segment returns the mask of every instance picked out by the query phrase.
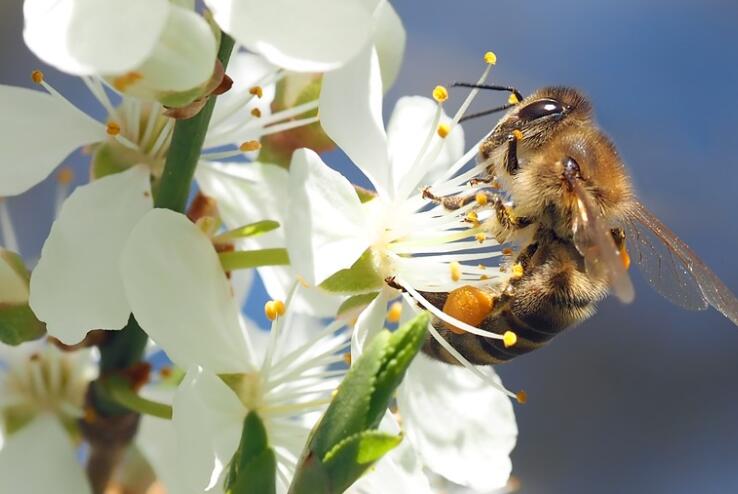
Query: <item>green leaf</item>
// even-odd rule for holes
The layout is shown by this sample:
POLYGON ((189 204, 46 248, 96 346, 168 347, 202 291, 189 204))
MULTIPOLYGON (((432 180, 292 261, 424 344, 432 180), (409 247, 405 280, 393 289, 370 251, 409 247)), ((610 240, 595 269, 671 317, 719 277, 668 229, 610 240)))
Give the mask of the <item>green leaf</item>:
POLYGON ((394 394, 412 360, 422 346, 430 319, 428 313, 422 313, 393 333, 386 330, 380 331, 369 343, 361 357, 351 367, 324 415, 311 434, 298 466, 295 478, 290 488, 290 494, 330 494, 342 492, 356 480, 370 465, 399 442, 399 437, 385 435, 375 432, 394 394))
POLYGON ((375 299, 379 292, 371 292, 369 293, 352 296, 347 299, 339 306, 336 316, 339 318, 347 318, 351 319, 356 316, 375 299))
POLYGON ((217 243, 248 237, 258 236, 268 232, 274 230, 280 226, 278 222, 271 220, 264 220, 261 221, 242 226, 218 235, 213 238, 213 242, 217 243))
POLYGON ((0 306, 0 341, 6 344, 15 346, 25 342, 40 338, 46 334, 46 329, 45 324, 39 321, 27 304, 23 304, 12 306, 0 306))
POLYGON ((343 440, 328 452, 322 463, 322 467, 330 480, 330 492, 343 492, 370 467, 385 454, 397 446, 402 440, 402 436, 394 435, 372 430, 358 433, 343 440))
POLYGON ((227 494, 272 494, 276 492, 275 478, 276 474, 276 459, 273 449, 269 447, 267 431, 259 415, 252 410, 245 419, 240 443, 237 451, 231 461, 230 469, 226 480, 225 487, 227 494))
POLYGON ((274 248, 270 249, 266 249, 246 251, 232 251, 219 253, 221 264, 225 271, 231 271, 239 269, 248 269, 262 266, 285 265, 289 265, 289 257, 286 249, 280 248, 274 248))
POLYGON ((330 292, 348 294, 356 294, 379 290, 384 284, 384 278, 377 272, 372 252, 369 248, 350 268, 341 270, 331 276, 318 286, 330 292))

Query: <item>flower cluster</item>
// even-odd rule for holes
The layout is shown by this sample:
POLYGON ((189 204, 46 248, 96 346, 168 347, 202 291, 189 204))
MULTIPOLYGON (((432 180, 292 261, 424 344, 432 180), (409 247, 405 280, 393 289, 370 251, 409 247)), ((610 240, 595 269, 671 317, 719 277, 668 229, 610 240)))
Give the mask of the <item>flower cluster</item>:
MULTIPOLYGON (((24 0, 25 43, 45 64, 78 77, 106 117, 98 121, 53 87, 52 77, 38 70, 30 76, 37 89, 0 86, 3 161, 0 165, 0 416, 5 441, 0 448, 0 481, 14 492, 100 493, 115 487, 128 492, 254 492, 314 492, 323 481, 354 493, 428 493, 455 488, 487 493, 507 486, 517 431, 510 396, 492 369, 469 365, 418 313, 428 309, 438 321, 484 337, 503 338, 453 318, 430 302, 426 294, 504 282, 507 275, 499 269, 501 249, 487 233, 480 210, 484 194, 452 211, 434 202, 430 194, 474 196, 482 188, 468 183, 485 165, 468 165, 477 155, 478 143, 466 149, 460 120, 476 94, 474 89, 451 117, 445 113, 446 90, 439 86, 431 97, 401 97, 385 127, 382 117, 382 98, 399 73, 405 42, 403 23, 387 0, 273 0, 267 1, 207 0, 204 14, 189 0, 24 0), (24 194, 67 161, 89 160, 89 181, 72 189, 72 171, 64 165, 58 170, 55 219, 37 262, 22 256, 11 220, 12 196, 24 194), (354 186, 319 154, 335 145, 366 175, 374 190, 354 186), (461 365, 449 365, 418 354, 424 338, 438 338, 461 365), (264 286, 268 295, 263 314, 253 312, 264 286), (384 328, 402 326, 391 335, 384 328)), ((488 77, 495 60, 490 52, 480 84, 488 77)))

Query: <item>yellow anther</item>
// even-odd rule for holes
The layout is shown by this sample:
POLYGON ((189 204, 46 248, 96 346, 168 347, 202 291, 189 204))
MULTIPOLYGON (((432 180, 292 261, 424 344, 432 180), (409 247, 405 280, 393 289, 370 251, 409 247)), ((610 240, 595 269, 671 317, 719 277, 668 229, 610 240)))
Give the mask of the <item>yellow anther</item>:
POLYGON ((452 281, 456 282, 460 280, 462 274, 461 267, 460 263, 454 261, 449 264, 450 272, 450 274, 452 281))
POLYGON ((271 300, 265 303, 264 309, 266 317, 271 321, 274 321, 280 314, 276 305, 276 301, 271 300))
POLYGON ((210 216, 205 216, 198 218, 195 223, 199 230, 209 237, 213 235, 216 230, 218 225, 217 221, 214 217, 210 216))
POLYGON ((490 185, 491 188, 495 190, 499 190, 502 187, 500 183, 496 181, 493 181, 490 185))
POLYGON ((473 224, 474 227, 479 226, 480 223, 478 217, 477 213, 475 211, 471 211, 465 216, 466 221, 473 224))
POLYGON ((495 65, 497 61, 497 58, 495 53, 491 51, 489 51, 484 54, 484 62, 490 65, 495 65))
POLYGON ((514 278, 519 278, 523 276, 524 272, 524 270, 522 264, 518 263, 517 263, 512 266, 511 272, 511 276, 514 278))
POLYGON ((258 151, 261 147, 261 143, 260 145, 259 141, 254 140, 250 140, 252 141, 247 141, 243 143, 239 146, 239 149, 243 152, 258 151))
POLYGON ((258 108, 253 108, 250 112, 251 115, 257 118, 260 118, 262 115, 262 113, 260 109, 258 108))
POLYGON ((483 264, 479 263, 481 264, 478 264, 478 269, 482 270, 486 270, 487 268, 487 266, 483 264))
POLYGON ((305 280, 305 278, 299 275, 296 276, 296 281, 304 288, 310 288, 310 284, 305 280))
POLYGON ((484 233, 479 233, 475 235, 475 239, 480 243, 483 243, 486 239, 486 234, 484 233))
POLYGON ((490 279, 489 275, 483 274, 481 276, 480 274, 479 280, 482 281, 490 279))
POLYGON ((503 343, 506 349, 507 348, 514 346, 517 342, 517 334, 511 331, 506 331, 503 335, 503 343))
POLYGON ((526 404, 527 402, 527 393, 523 390, 520 391, 516 393, 516 398, 519 404, 526 404))
POLYGON ((273 301, 274 307, 278 316, 280 316, 284 315, 286 311, 286 307, 285 303, 281 300, 278 299, 273 301))
POLYGON ((112 84, 115 89, 121 92, 123 92, 138 81, 143 78, 143 75, 139 72, 132 71, 120 76, 113 79, 112 84))
POLYGON ((43 83, 44 79, 44 73, 40 70, 33 70, 31 74, 32 81, 37 84, 43 83))
POLYGON ((347 352, 342 355, 343 359, 347 366, 351 366, 352 361, 352 357, 350 352, 347 352))
MULTIPOLYGON (((442 310, 450 316, 460 321, 477 327, 492 311, 494 304, 494 300, 490 294, 478 288, 467 285, 457 288, 449 293, 442 310)), ((465 331, 449 324, 443 323, 446 328, 456 334, 463 334, 465 331)))
POLYGON ((511 93, 508 98, 508 104, 515 105, 519 103, 520 103, 520 101, 515 93, 511 93))
POLYGON ((166 379, 167 378, 171 377, 173 375, 173 371, 172 367, 165 366, 165 367, 160 368, 159 373, 161 377, 166 379))
POLYGON ((263 88, 260 86, 254 86, 249 89, 249 93, 258 97, 258 98, 262 98, 263 96, 263 88))
POLYGON ((438 126, 437 130, 437 134, 442 138, 446 138, 449 134, 451 130, 451 126, 446 123, 443 123, 438 126))
POLYGON ((488 202, 488 197, 486 193, 479 191, 481 192, 477 192, 475 196, 475 200, 478 205, 483 206, 487 204, 488 202))
POLYGON ((397 301, 392 303, 386 315, 386 320, 390 323, 399 323, 402 313, 402 302, 397 301))
POLYGON ((448 98, 448 92, 446 88, 441 85, 437 85, 433 90, 432 95, 435 100, 439 103, 445 102, 448 98))
POLYGON ((505 256, 511 256, 513 253, 513 249, 508 247, 509 248, 506 248, 502 249, 502 254, 505 256))
POLYGON ((513 137, 518 141, 522 140, 524 136, 522 132, 518 129, 516 129, 512 131, 512 133, 513 137))
POLYGON ((72 182, 73 178, 74 178, 74 174, 73 170, 69 167, 62 167, 59 171, 57 175, 57 180, 59 184, 63 185, 67 185, 72 182))
POLYGON ((121 130, 120 126, 118 123, 114 122, 109 122, 106 126, 106 131, 108 135, 115 136, 119 134, 120 134, 121 130))

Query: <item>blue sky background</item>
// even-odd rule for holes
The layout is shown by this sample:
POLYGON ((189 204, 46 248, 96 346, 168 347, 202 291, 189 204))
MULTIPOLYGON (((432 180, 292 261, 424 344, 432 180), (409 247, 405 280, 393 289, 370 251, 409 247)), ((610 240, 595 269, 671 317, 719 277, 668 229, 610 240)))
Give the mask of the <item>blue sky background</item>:
MULTIPOLYGON (((728 285, 738 292, 738 95, 738 4, 727 0, 688 1, 460 0, 393 1, 408 30, 408 51, 399 80, 388 96, 384 113, 388 114, 398 96, 429 93, 435 84, 475 80, 482 69, 481 54, 490 48, 499 56, 492 80, 516 86, 525 94, 543 85, 566 84, 580 88, 592 98, 599 122, 615 141, 632 174, 642 200, 709 263, 728 285)), ((513 455, 514 474, 521 480, 523 493, 738 493, 738 329, 715 311, 692 313, 676 308, 658 296, 635 274, 637 300, 627 307, 608 299, 595 317, 540 350, 498 368, 509 388, 528 390, 529 404, 517 407, 521 439, 513 455)), ((30 86, 30 71, 40 65, 22 44, 20 2, 4 2, 0 7, 0 83, 30 86)), ((27 257, 37 255, 51 222, 51 197, 54 186, 52 181, 9 201, 27 257)), ((100 115, 82 85, 45 67, 48 78, 72 100, 100 115)), ((480 119, 465 125, 469 144, 493 127, 494 119, 480 119)), ((502 102, 500 95, 488 94, 476 99, 477 110, 502 102)), ((358 181, 354 170, 337 154, 332 162, 358 181)), ((80 171, 84 169, 78 156, 69 159, 80 171)))

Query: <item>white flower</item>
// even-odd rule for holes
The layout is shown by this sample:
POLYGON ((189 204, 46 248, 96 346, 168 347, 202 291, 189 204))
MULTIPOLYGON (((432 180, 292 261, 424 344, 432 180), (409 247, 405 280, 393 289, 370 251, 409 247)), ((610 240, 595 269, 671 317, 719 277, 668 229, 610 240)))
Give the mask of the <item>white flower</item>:
POLYGON ((3 428, 5 433, 4 441, 0 440, 0 474, 4 490, 11 492, 71 492, 83 494, 91 492, 82 467, 77 460, 74 443, 67 429, 83 416, 84 395, 90 382, 95 376, 93 351, 63 352, 44 342, 33 342, 14 347, 0 345, 0 434, 3 428), (43 476, 37 473, 43 469, 43 476))
POLYGON ((217 49, 215 37, 207 22, 190 9, 175 5, 167 0, 24 0, 24 39, 31 50, 45 62, 63 71, 82 76, 99 75, 117 82, 120 87, 135 94, 159 94, 188 91, 203 85, 210 79, 214 69, 217 49))
POLYGON ((354 57, 366 44, 377 43, 386 62, 387 83, 391 82, 397 74, 404 47, 405 35, 399 18, 387 0, 316 0, 309 2, 301 0, 206 0, 206 4, 213 12, 215 19, 222 28, 249 49, 264 56, 273 63, 293 71, 308 72, 325 72, 336 69, 354 57))
POLYGON ((243 421, 248 411, 258 412, 268 431, 269 441, 277 456, 279 492, 285 492, 311 424, 305 422, 306 414, 325 408, 343 370, 327 370, 329 365, 344 361, 341 353, 348 349, 347 335, 336 333, 344 323, 336 322, 318 330, 315 322, 300 318, 291 311, 276 319, 269 334, 257 330, 249 322, 240 322, 238 306, 210 240, 186 218, 170 211, 157 209, 148 213, 132 231, 121 258, 121 270, 127 296, 137 320, 178 366, 188 369, 186 378, 178 389, 174 401, 174 424, 177 430, 180 471, 192 488, 211 489, 218 483, 238 445, 243 421))

